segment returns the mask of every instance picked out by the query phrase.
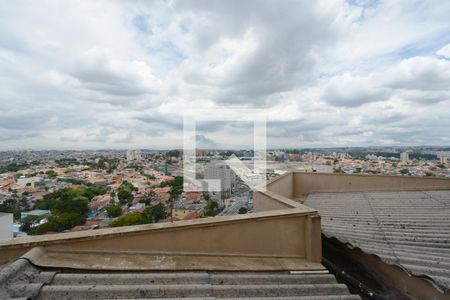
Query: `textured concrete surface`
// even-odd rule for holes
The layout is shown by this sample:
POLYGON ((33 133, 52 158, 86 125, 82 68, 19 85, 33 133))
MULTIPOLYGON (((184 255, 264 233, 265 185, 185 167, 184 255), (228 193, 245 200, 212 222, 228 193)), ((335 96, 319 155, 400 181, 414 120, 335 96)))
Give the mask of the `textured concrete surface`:
POLYGON ((0 269, 0 299, 17 299, 26 298, 34 299, 39 293, 44 284, 47 284, 51 282, 55 274, 53 271, 42 271, 34 267, 25 259, 18 259, 18 260, 0 269))
POLYGON ((132 251, 77 250, 38 247, 40 248, 34 248, 23 256, 31 261, 34 265, 45 267, 65 268, 91 270, 205 270, 228 271, 269 271, 292 270, 324 270, 325 268, 319 263, 310 261, 301 257, 231 255, 224 253, 222 255, 194 254, 153 253, 132 251))
POLYGON ((379 256, 385 263, 397 265, 411 274, 430 278, 440 289, 449 291, 450 285, 450 190, 429 190, 427 191, 373 192, 323 193, 310 194, 305 200, 305 204, 318 210, 322 218, 322 232, 328 237, 334 237, 345 243, 349 243, 351 247, 357 247, 365 252, 379 256))

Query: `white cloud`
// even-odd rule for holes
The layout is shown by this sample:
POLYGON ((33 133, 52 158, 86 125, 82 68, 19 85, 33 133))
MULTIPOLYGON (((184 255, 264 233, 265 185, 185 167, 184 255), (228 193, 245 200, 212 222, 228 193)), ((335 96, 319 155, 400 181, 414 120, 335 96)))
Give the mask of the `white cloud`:
MULTIPOLYGON (((450 46, 444 44, 450 23, 450 4, 434 0, 418 3, 405 0, 381 2, 363 1, 319 1, 312 4, 306 1, 162 1, 140 2, 44 0, 38 3, 0 2, 0 149, 23 148, 156 148, 179 147, 182 142, 182 118, 184 109, 208 107, 266 107, 269 111, 269 146, 289 147, 407 143, 433 144, 449 143, 447 112, 450 104, 450 46)), ((216 146, 243 146, 248 143, 246 127, 219 125, 202 126, 202 141, 213 141, 216 146)))
POLYGON ((436 52, 437 55, 444 57, 448 59, 450 59, 450 44, 447 44, 447 45, 443 47, 436 52))
POLYGON ((330 105, 351 107, 360 106, 368 102, 385 101, 390 97, 385 88, 379 87, 372 76, 365 77, 355 76, 348 74, 344 74, 344 75, 332 77, 329 81, 324 90, 323 99, 330 105))

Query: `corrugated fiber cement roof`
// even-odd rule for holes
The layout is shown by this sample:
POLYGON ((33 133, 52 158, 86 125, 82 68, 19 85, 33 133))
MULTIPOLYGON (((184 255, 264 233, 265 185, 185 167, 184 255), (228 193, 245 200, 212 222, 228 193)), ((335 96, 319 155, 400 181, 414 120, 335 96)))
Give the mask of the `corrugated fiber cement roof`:
POLYGON ((450 290, 450 190, 429 190, 427 191, 378 192, 315 193, 308 196, 304 203, 309 206, 318 210, 322 218, 322 232, 328 237, 334 237, 345 243, 349 243, 353 247, 357 247, 368 253, 377 255, 386 263, 398 265, 411 274, 418 276, 426 276, 434 281, 442 290, 450 290))

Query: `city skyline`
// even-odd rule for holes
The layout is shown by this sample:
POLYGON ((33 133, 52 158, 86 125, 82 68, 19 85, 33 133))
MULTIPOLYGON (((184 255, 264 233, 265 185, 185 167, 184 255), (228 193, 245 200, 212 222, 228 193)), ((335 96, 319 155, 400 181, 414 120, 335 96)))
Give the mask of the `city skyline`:
MULTIPOLYGON (((408 1, 319 1, 312 3, 304 1, 175 1, 129 2, 98 1, 80 2, 39 1, 34 3, 1 2, 0 7, 0 85, 0 150, 27 149, 182 149, 182 123, 184 110, 195 108, 257 108, 267 110, 267 148, 310 148, 386 146, 450 145, 448 110, 450 106, 450 48, 448 11, 450 4, 434 1, 416 3, 408 1)), ((216 122, 202 125, 196 137, 200 147, 216 149, 251 149, 252 132, 248 124, 216 122)))

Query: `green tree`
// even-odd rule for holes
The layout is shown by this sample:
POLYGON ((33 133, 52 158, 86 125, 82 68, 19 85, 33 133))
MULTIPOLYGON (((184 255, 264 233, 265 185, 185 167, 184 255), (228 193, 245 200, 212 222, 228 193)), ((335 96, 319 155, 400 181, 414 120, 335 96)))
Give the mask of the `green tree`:
POLYGON ((53 178, 57 177, 57 173, 53 170, 49 170, 44 173, 47 174, 49 178, 53 178))
POLYGON ((171 191, 171 198, 173 199, 179 196, 183 191, 183 183, 184 181, 182 176, 177 176, 169 183, 172 188, 171 191))
POLYGON ((119 189, 118 194, 119 202, 122 204, 131 203, 134 197, 133 196, 131 192, 127 190, 123 189, 119 189))
POLYGON ((28 233, 31 229, 31 226, 37 222, 44 217, 41 216, 29 215, 22 221, 21 231, 26 232, 28 233))
POLYGON ((242 206, 239 210, 239 214, 246 214, 248 212, 247 208, 243 207, 242 206))
POLYGON ((80 213, 72 212, 66 212, 56 215, 52 215, 48 217, 48 222, 31 229, 30 228, 29 234, 35 235, 44 234, 48 232, 60 232, 85 223, 85 219, 80 213))
POLYGON ((183 191, 183 184, 184 180, 182 176, 176 176, 173 180, 169 181, 162 181, 159 186, 159 187, 163 187, 170 186, 171 188, 171 198, 174 199, 180 195, 183 191))
POLYGON ((206 213, 207 216, 215 216, 217 214, 218 208, 218 203, 212 200, 208 200, 207 202, 206 213))
POLYGON ((121 215, 122 215, 123 212, 121 206, 117 205, 113 205, 106 207, 106 210, 109 217, 117 217, 121 215))
POLYGON ((119 190, 126 190, 132 192, 130 191, 135 191, 139 190, 137 188, 133 186, 133 184, 127 181, 123 181, 123 182, 119 188, 119 190))
POLYGON ((151 191, 150 191, 148 195, 147 195, 142 199, 139 200, 140 203, 144 203, 147 205, 145 206, 150 206, 152 202, 158 201, 157 200, 157 195, 153 190, 151 191))
POLYGON ((111 226, 114 227, 137 225, 150 223, 150 222, 146 214, 137 212, 133 213, 131 213, 120 217, 116 220, 112 222, 111 226))
POLYGON ((77 196, 65 200, 57 201, 55 204, 51 209, 53 213, 78 213, 82 215, 85 215, 89 211, 88 198, 83 196, 77 196))
POLYGON ((27 199, 23 197, 19 199, 17 195, 13 195, 13 196, 5 200, 1 203, 0 204, 0 212, 13 213, 15 221, 20 219, 20 213, 23 211, 29 210, 30 208, 27 199))
POLYGON ((131 203, 134 197, 133 198, 132 192, 138 190, 131 183, 127 181, 123 181, 123 182, 119 188, 117 193, 119 200, 121 204, 131 203))
POLYGON ((145 209, 144 213, 147 215, 150 222, 158 222, 158 221, 166 218, 166 214, 164 205, 162 203, 158 203, 158 204, 151 207, 145 209))
POLYGON ((34 228, 29 231, 28 234, 33 235, 39 235, 44 234, 50 232, 57 232, 58 230, 58 226, 57 222, 52 221, 48 221, 50 222, 45 223, 34 228))
POLYGON ((410 173, 408 169, 404 168, 400 170, 400 174, 401 173, 404 175, 408 175, 410 173))
POLYGON ((69 229, 75 226, 80 225, 85 223, 85 219, 83 217, 80 213, 72 212, 63 212, 65 213, 61 213, 56 219, 58 224, 59 231, 69 229))

